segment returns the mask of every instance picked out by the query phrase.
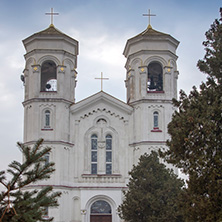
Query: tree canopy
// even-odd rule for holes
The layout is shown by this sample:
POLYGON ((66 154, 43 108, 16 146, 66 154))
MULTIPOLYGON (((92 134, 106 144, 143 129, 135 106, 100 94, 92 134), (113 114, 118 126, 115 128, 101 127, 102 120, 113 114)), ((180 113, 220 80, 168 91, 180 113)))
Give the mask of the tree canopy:
POLYGON ((188 174, 189 178, 187 182, 187 188, 183 194, 182 203, 183 201, 183 213, 187 221, 192 222, 212 221, 217 222, 222 221, 222 133, 222 45, 222 9, 221 11, 221 18, 215 20, 210 29, 206 33, 206 39, 203 43, 206 53, 203 60, 198 61, 198 68, 207 75, 207 82, 201 84, 198 90, 195 86, 187 97, 184 91, 180 91, 180 96, 179 100, 174 99, 173 104, 179 109, 174 114, 172 120, 167 127, 171 138, 167 143, 169 150, 162 154, 166 161, 182 169, 183 172, 188 174))
POLYGON ((54 170, 54 163, 46 161, 46 154, 47 156, 52 149, 47 147, 42 147, 43 140, 40 138, 32 148, 25 145, 21 143, 17 143, 19 148, 23 155, 23 164, 17 161, 13 161, 8 167, 7 172, 10 176, 11 179, 6 179, 6 171, 0 171, 0 183, 6 189, 0 193, 0 222, 25 222, 48 221, 52 221, 53 218, 43 218, 45 209, 49 207, 54 207, 58 206, 57 198, 61 195, 59 192, 52 192, 52 186, 46 186, 41 189, 33 189, 30 185, 36 182, 43 180, 49 179, 54 170))
POLYGON ((183 185, 183 181, 177 178, 173 171, 165 168, 167 167, 163 164, 159 163, 158 155, 156 152, 152 151, 151 155, 145 154, 140 157, 138 165, 134 166, 131 172, 129 172, 130 177, 128 185, 127 184, 128 189, 124 193, 124 198, 123 202, 119 207, 120 217, 125 220, 129 222, 164 222, 168 221, 173 222, 182 222, 183 220, 179 214, 178 207, 176 202, 177 198, 181 191, 183 185))

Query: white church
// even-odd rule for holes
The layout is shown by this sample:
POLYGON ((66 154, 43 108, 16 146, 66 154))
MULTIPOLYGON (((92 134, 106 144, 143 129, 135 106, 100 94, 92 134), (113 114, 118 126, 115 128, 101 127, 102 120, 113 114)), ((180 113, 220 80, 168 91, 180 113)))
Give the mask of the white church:
POLYGON ((102 91, 80 101, 75 101, 75 93, 77 73, 78 41, 60 31, 52 24, 48 28, 26 38, 23 43, 26 50, 25 59, 24 79, 25 91, 23 106, 24 106, 24 144, 31 146, 40 138, 44 138, 44 144, 52 148, 52 152, 48 156, 49 160, 55 162, 56 171, 49 180, 32 185, 32 188, 40 188, 46 185, 52 185, 55 191, 59 191, 63 193, 59 201, 60 207, 49 209, 47 217, 54 217, 54 222, 121 222, 117 209, 123 198, 122 192, 126 187, 129 177, 128 173, 137 162, 141 155, 162 148, 166 148, 166 140, 170 137, 167 133, 167 126, 174 111, 171 100, 177 97, 177 81, 178 77, 176 49, 179 43, 176 39, 169 35, 155 30, 150 25, 141 33, 127 40, 123 53, 126 59, 125 67, 126 71, 125 85, 126 89, 126 103, 102 91))

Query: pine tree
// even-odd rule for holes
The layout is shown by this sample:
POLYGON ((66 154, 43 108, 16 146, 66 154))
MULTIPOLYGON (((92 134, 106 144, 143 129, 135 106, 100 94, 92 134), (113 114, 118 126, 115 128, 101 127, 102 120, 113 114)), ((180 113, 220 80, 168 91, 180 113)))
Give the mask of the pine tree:
POLYGON ((179 213, 177 203, 177 199, 179 195, 182 191, 183 181, 177 178, 173 171, 165 168, 167 167, 163 164, 159 163, 158 155, 156 152, 152 151, 151 155, 145 154, 140 157, 138 165, 134 166, 131 172, 129 172, 130 178, 128 185, 127 184, 128 189, 124 193, 124 198, 123 203, 119 206, 118 210, 122 219, 129 222, 164 222, 168 221, 173 222, 183 222, 182 218, 179 213))
POLYGON ((162 154, 166 161, 175 165, 180 168, 189 175, 189 179, 187 183, 187 188, 183 194, 182 200, 184 217, 190 222, 222 222, 222 151, 221 147, 222 143, 222 58, 222 8, 221 11, 221 18, 215 20, 210 29, 206 33, 206 41, 203 42, 206 52, 204 59, 198 61, 198 66, 200 70, 207 74, 207 79, 206 83, 201 83, 199 91, 195 86, 188 96, 181 90, 179 100, 173 100, 174 105, 179 109, 174 114, 171 123, 167 126, 171 138, 167 143, 170 149, 162 154))
POLYGON ((0 192, 0 222, 25 222, 48 221, 52 221, 53 218, 47 219, 43 219, 44 210, 49 207, 54 207, 58 206, 57 198, 61 195, 59 192, 52 192, 52 186, 46 186, 41 189, 36 190, 32 189, 28 189, 30 185, 38 181, 49 179, 51 174, 54 172, 54 163, 46 162, 46 156, 52 149, 47 147, 45 148, 42 147, 43 140, 40 138, 32 148, 25 145, 21 143, 17 143, 18 146, 23 155, 23 164, 17 161, 13 161, 8 167, 7 172, 10 176, 11 179, 6 180, 6 171, 0 171, 0 184, 4 185, 5 191, 0 192))

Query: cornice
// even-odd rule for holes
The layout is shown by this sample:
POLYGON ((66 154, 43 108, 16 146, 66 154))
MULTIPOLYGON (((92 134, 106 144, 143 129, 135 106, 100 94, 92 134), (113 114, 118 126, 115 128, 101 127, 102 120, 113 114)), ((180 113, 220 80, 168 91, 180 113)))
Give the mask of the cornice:
POLYGON ((24 106, 25 106, 31 103, 44 102, 63 102, 69 105, 75 104, 74 103, 74 102, 61 98, 34 98, 26 100, 22 103, 23 105, 24 106))
MULTIPOLYGON (((44 140, 43 145, 47 144, 52 145, 52 144, 54 145, 58 144, 57 145, 59 144, 60 146, 61 144, 67 146, 72 147, 76 145, 73 143, 71 143, 67 141, 54 141, 54 140, 52 141, 48 140, 44 140)), ((24 142, 24 145, 29 145, 27 146, 35 144, 37 141, 35 140, 31 141, 24 142)))

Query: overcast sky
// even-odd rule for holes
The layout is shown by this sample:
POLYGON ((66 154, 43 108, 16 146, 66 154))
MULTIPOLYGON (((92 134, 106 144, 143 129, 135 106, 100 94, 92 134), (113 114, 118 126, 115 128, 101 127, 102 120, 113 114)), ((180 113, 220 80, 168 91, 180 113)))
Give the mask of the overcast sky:
POLYGON ((2 170, 14 159, 20 160, 21 156, 16 146, 16 141, 23 141, 23 103, 24 88, 20 78, 25 66, 25 61, 23 56, 25 51, 21 41, 36 32, 46 29, 50 24, 50 17, 45 15, 53 7, 55 12, 59 12, 59 16, 54 16, 54 24, 56 28, 75 39, 79 41, 79 53, 77 69, 78 72, 76 92, 76 101, 78 101, 100 91, 100 82, 94 78, 99 77, 101 72, 110 79, 104 82, 104 91, 124 101, 126 97, 124 81, 126 72, 124 68, 126 60, 122 54, 127 40, 145 30, 148 24, 148 18, 141 16, 150 9, 152 13, 157 15, 151 18, 151 24, 153 28, 159 31, 169 34, 181 42, 177 50, 178 60, 178 69, 180 73, 178 81, 178 89, 182 89, 189 92, 193 85, 197 86, 205 79, 205 75, 199 71, 196 66, 197 60, 204 57, 204 49, 202 43, 205 39, 205 32, 209 29, 215 18, 219 18, 219 8, 222 7, 221 0, 112 0, 40 0, 36 1, 32 0, 0 0, 0 113, 0 170, 2 170))

